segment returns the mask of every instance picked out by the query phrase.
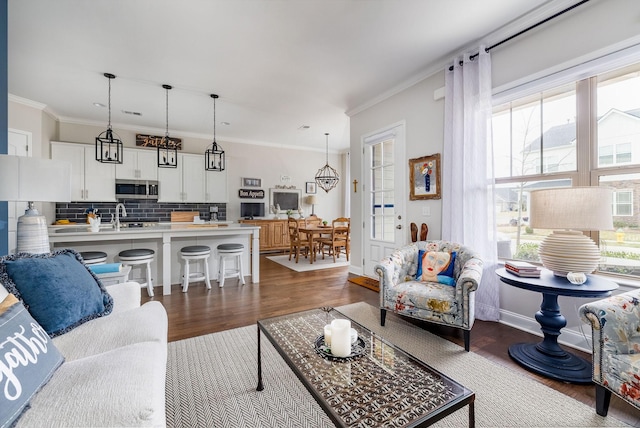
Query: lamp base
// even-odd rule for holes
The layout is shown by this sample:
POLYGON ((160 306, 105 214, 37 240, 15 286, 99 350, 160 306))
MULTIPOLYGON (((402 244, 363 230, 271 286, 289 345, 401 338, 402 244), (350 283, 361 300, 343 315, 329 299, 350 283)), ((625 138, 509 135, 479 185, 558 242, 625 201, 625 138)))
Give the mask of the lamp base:
POLYGON ((539 248, 539 256, 544 267, 552 271, 557 276, 566 277, 569 272, 589 274, 596 270, 601 259, 600 251, 597 245, 588 237, 579 231, 568 230, 570 231, 555 231, 544 239, 539 248))
POLYGON ((33 207, 33 203, 30 203, 28 208, 23 216, 19 217, 17 223, 17 253, 23 252, 37 254, 46 253, 50 252, 50 247, 48 235, 48 230, 46 217, 42 215, 33 207))

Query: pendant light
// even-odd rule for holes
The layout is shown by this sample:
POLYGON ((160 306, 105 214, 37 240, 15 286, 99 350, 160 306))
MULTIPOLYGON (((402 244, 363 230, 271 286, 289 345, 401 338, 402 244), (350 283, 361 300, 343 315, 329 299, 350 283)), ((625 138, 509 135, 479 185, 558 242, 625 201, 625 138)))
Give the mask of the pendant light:
POLYGON ((225 153, 221 146, 218 145, 216 141, 216 99, 220 97, 215 94, 210 94, 211 98, 213 98, 214 102, 214 134, 213 141, 210 147, 206 149, 205 156, 205 170, 210 171, 224 171, 226 166, 225 157, 225 153))
POLYGON ((108 80, 108 125, 107 130, 98 135, 95 142, 96 147, 96 160, 102 163, 113 163, 122 164, 123 150, 123 144, 118 135, 112 131, 111 122, 111 80, 115 79, 115 75, 108 73, 104 73, 104 75, 108 80))
POLYGON ((175 143, 169 138, 168 121, 169 114, 168 99, 168 93, 173 87, 165 84, 161 86, 166 90, 166 130, 165 135, 161 142, 158 144, 157 151, 157 161, 158 167, 169 168, 177 168, 177 148, 175 143))
POLYGON ((329 134, 325 132, 326 140, 326 165, 317 171, 315 178, 317 185, 327 192, 332 189, 338 184, 339 180, 339 175, 336 170, 329 165, 328 160, 328 138, 329 134))

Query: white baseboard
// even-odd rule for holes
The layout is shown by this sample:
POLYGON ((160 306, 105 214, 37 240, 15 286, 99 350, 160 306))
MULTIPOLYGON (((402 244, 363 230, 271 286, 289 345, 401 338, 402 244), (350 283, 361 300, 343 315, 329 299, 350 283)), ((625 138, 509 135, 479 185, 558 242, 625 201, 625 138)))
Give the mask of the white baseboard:
MULTIPOLYGON (((591 354, 592 352, 591 328, 586 324, 582 326, 585 331, 580 331, 568 328, 562 329, 557 343, 591 354)), ((500 310, 500 320, 499 322, 509 326, 543 338, 543 335, 540 329, 540 324, 533 318, 524 316, 520 314, 504 310, 500 310)))

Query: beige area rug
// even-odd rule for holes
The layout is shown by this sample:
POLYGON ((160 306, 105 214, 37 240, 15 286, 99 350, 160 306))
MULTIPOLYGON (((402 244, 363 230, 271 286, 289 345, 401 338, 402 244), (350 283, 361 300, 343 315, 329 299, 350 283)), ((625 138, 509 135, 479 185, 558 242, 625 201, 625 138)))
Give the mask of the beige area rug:
POLYGON ((300 256, 298 263, 295 263, 294 256, 289 262, 289 255, 272 256, 268 256, 267 259, 271 260, 281 265, 297 272, 303 272, 324 269, 349 266, 350 264, 346 259, 344 255, 337 259, 335 263, 333 261, 333 257, 325 256, 324 261, 320 255, 313 264, 310 263, 308 258, 304 258, 304 256, 300 256))
MULTIPOLYGON (((256 325, 245 327, 169 343, 166 395, 167 427, 331 427, 335 426, 264 336, 262 342, 263 377, 266 389, 257 393, 257 342, 256 325)), ((385 327, 379 327, 379 309, 364 303, 358 303, 338 308, 343 313, 441 371, 475 392, 476 425, 480 427, 575 427, 628 426, 610 416, 605 418, 598 416, 592 408, 503 366, 499 365, 421 329, 389 312, 385 327)), ((438 427, 468 427, 468 409, 464 408, 436 423, 438 427)))

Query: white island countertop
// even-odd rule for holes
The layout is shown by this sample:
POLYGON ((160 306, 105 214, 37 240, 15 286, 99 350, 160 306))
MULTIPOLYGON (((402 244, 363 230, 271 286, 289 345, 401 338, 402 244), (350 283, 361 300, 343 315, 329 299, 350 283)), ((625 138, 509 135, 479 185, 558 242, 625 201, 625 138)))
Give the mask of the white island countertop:
POLYGON ((243 238, 247 243, 251 267, 251 279, 253 283, 259 282, 259 226, 237 223, 217 222, 215 223, 153 223, 147 224, 143 227, 127 227, 121 226, 118 230, 109 224, 101 226, 99 232, 91 232, 89 225, 53 225, 49 227, 49 240, 53 247, 60 248, 66 245, 78 244, 78 248, 88 244, 95 246, 95 250, 99 250, 100 246, 120 241, 126 242, 131 241, 135 247, 135 240, 154 240, 161 241, 158 247, 162 263, 162 277, 163 295, 171 294, 171 265, 178 262, 171 259, 171 255, 177 252, 171 249, 171 241, 178 238, 208 239, 214 241, 227 242, 234 237, 243 238))

